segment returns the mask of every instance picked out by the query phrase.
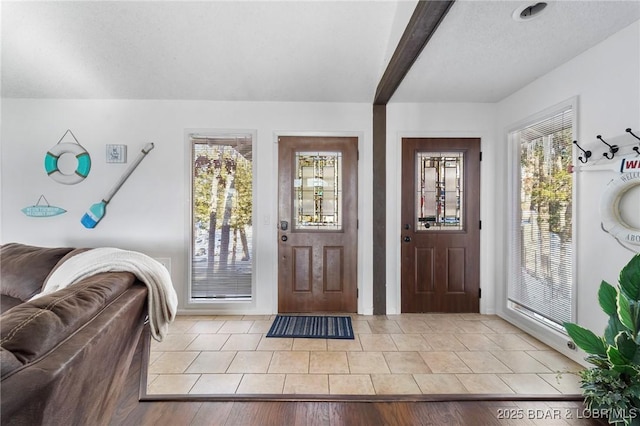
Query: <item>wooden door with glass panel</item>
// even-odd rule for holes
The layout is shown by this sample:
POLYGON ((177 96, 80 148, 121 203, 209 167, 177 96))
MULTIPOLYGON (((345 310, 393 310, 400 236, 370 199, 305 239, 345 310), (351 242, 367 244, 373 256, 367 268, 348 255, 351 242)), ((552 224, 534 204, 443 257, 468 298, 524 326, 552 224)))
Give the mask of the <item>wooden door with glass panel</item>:
POLYGON ((402 138, 402 184, 401 303, 402 312, 479 312, 480 184, 480 140, 476 138, 402 138))
POLYGON ((289 136, 278 138, 279 165, 278 278, 278 312, 357 312, 357 137, 305 137, 289 136))

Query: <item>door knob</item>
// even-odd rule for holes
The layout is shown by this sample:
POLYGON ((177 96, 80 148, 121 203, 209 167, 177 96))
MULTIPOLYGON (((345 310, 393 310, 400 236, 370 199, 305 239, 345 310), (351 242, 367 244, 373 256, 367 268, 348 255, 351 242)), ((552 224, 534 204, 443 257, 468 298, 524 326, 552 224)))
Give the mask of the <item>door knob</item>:
POLYGON ((404 242, 411 242, 411 237, 407 236, 406 235, 403 239, 404 242))
POLYGON ((285 242, 289 239, 288 238, 286 235, 282 235, 281 238, 282 241, 285 242))

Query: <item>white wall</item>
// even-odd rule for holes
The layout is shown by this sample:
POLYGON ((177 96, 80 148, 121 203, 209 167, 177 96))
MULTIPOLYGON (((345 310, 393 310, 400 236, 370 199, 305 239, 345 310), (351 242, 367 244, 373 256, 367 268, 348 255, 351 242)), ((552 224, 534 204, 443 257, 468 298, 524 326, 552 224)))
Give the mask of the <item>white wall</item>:
MULTIPOLYGON (((507 204, 505 195, 507 191, 507 130, 514 124, 572 97, 578 96, 578 127, 575 137, 582 146, 593 151, 592 164, 601 160, 606 147, 596 139, 596 135, 602 135, 604 139, 625 146, 621 152, 630 153, 633 140, 629 135, 623 136, 627 127, 640 131, 640 22, 636 22, 606 40, 532 83, 497 104, 499 146, 498 153, 502 155, 498 162, 499 167, 497 208, 498 220, 502 223, 506 223, 507 204)), ((606 317, 601 311, 597 301, 597 292, 602 278, 615 286, 620 269, 632 258, 633 253, 625 249, 613 238, 600 229, 599 201, 606 184, 618 174, 614 172, 588 172, 580 171, 575 174, 575 189, 577 193, 576 220, 577 261, 576 268, 577 322, 597 332, 603 331, 606 325, 606 317)), ((509 279, 506 261, 508 254, 506 229, 502 230, 495 258, 499 274, 498 312, 522 324, 505 306, 503 289, 509 279)), ((531 324, 523 324, 527 329, 576 359, 582 360, 582 355, 566 349, 566 338, 556 335, 543 335, 540 329, 531 324)))
MULTIPOLYGON (((257 296, 253 303, 216 304, 214 312, 255 313, 274 313, 277 308, 277 239, 276 230, 277 216, 277 147, 274 136, 279 133, 332 134, 356 135, 360 137, 359 202, 359 312, 372 312, 371 273, 371 237, 366 230, 371 228, 371 139, 372 119, 371 106, 367 104, 210 102, 202 101, 52 100, 2 99, 2 106, 0 242, 5 243, 15 241, 34 245, 87 247, 112 246, 144 252, 154 257, 170 257, 174 283, 179 295, 180 311, 184 312, 188 271, 187 255, 189 240, 189 161, 185 132, 192 128, 198 131, 228 129, 257 131, 255 158, 257 164, 254 242, 256 248, 255 269, 257 296), (59 139, 70 128, 92 157, 92 170, 82 183, 67 186, 55 182, 45 174, 43 163, 45 154, 59 139), (146 142, 155 142, 155 147, 109 204, 106 216, 94 230, 84 229, 79 220, 90 205, 101 200, 128 165, 105 164, 105 144, 127 144, 130 163, 146 142), (30 218, 21 213, 21 208, 34 204, 43 193, 51 204, 67 209, 67 213, 53 218, 30 218)), ((190 313, 205 312, 191 309, 190 313)))
POLYGON ((457 104, 436 103, 426 104, 404 103, 390 103, 387 108, 387 207, 387 310, 390 315, 400 313, 400 273, 401 227, 400 209, 401 203, 401 175, 392 171, 401 171, 401 137, 481 137, 481 149, 483 153, 483 160, 481 164, 481 218, 483 225, 481 233, 480 285, 482 289, 481 313, 493 313, 495 309, 494 301, 495 261, 494 257, 496 240, 495 234, 502 224, 496 221, 495 201, 497 182, 494 170, 499 166, 496 162, 495 104, 457 104))

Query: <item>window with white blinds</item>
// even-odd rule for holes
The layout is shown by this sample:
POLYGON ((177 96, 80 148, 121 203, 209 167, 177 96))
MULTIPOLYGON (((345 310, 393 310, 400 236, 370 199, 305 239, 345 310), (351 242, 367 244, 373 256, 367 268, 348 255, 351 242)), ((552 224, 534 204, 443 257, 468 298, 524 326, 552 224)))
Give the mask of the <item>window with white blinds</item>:
POLYGON ((573 143, 573 110, 569 108, 550 115, 545 119, 510 133, 509 138, 517 153, 517 176, 512 195, 511 246, 512 275, 509 282, 508 297, 512 308, 561 330, 564 321, 572 321, 573 253, 572 215, 573 183, 571 171, 573 143))

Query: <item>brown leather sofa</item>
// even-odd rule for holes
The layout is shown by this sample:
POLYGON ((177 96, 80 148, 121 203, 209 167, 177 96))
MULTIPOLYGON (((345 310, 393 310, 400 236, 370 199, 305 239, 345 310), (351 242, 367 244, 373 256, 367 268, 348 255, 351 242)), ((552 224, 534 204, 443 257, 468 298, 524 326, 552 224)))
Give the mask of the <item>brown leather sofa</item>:
POLYGON ((49 273, 61 262, 79 251, 71 248, 47 248, 11 243, 0 246, 0 300, 1 304, 0 327, 0 424, 5 425, 93 425, 108 424, 113 414, 144 324, 147 312, 146 298, 147 289, 133 274, 126 272, 113 272, 97 274, 66 288, 30 301, 31 297, 39 292, 49 273))

